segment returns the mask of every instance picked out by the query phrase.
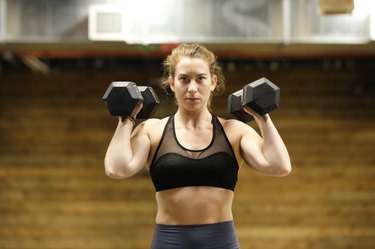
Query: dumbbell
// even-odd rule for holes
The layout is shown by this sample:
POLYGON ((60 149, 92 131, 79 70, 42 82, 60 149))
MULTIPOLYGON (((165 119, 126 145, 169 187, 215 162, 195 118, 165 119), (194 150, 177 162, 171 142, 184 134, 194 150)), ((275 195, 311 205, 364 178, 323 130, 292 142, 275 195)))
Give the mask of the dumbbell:
POLYGON ((244 111, 244 107, 246 106, 250 108, 259 114, 262 115, 266 114, 279 107, 280 97, 280 91, 279 87, 274 84, 269 80, 264 77, 257 80, 246 85, 240 90, 233 93, 228 96, 228 112, 238 119, 246 123, 250 122, 254 119, 253 116, 244 111))
POLYGON ((153 88, 148 86, 137 86, 134 82, 122 81, 111 82, 103 97, 103 100, 109 112, 113 116, 117 116, 134 117, 135 113, 134 112, 137 107, 143 104, 141 111, 137 115, 137 119, 145 119, 150 117, 155 108, 160 102, 153 88))

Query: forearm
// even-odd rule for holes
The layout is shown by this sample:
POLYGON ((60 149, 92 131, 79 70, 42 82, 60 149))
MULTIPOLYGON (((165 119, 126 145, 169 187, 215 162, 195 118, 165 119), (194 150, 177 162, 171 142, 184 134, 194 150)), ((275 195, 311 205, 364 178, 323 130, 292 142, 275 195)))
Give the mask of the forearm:
POLYGON ((120 118, 117 126, 113 136, 108 147, 105 157, 105 162, 104 160, 106 174, 112 178, 123 178, 130 174, 130 165, 132 160, 133 154, 130 141, 131 133, 133 129, 134 123, 128 119, 120 118))
POLYGON ((260 129, 263 140, 263 154, 265 159, 269 164, 273 171, 281 174, 279 175, 284 175, 288 174, 291 170, 291 164, 289 154, 285 145, 279 133, 273 123, 269 115, 267 114, 260 117, 256 117, 255 119, 260 129))

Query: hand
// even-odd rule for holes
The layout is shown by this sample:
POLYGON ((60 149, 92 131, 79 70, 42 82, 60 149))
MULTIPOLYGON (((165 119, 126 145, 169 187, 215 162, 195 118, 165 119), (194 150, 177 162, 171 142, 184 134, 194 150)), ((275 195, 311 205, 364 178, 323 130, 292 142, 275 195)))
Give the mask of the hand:
POLYGON ((136 106, 131 115, 135 120, 137 115, 140 111, 141 111, 143 107, 143 103, 142 103, 138 106, 136 106))
POLYGON ((134 125, 136 121, 135 122, 137 114, 140 112, 143 107, 143 103, 139 104, 141 105, 136 106, 130 116, 119 116, 119 120, 122 122, 123 122, 127 119, 131 120, 133 124, 134 125))
POLYGON ((267 120, 269 116, 268 114, 262 115, 256 112, 249 107, 248 106, 244 106, 244 111, 249 114, 253 116, 255 120, 261 120, 261 119, 265 121, 267 120))

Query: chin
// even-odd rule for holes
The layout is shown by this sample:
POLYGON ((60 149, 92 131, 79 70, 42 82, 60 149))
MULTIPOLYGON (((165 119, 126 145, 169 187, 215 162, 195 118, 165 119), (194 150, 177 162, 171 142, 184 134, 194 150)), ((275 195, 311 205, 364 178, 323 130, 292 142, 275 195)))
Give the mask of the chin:
POLYGON ((205 107, 201 106, 194 106, 192 107, 191 105, 190 107, 186 107, 186 111, 187 110, 192 112, 201 110, 205 107))
POLYGON ((198 111, 203 109, 208 106, 206 105, 202 102, 199 102, 194 104, 190 103, 183 103, 183 105, 179 105, 179 106, 184 108, 185 110, 193 112, 194 111, 198 111))

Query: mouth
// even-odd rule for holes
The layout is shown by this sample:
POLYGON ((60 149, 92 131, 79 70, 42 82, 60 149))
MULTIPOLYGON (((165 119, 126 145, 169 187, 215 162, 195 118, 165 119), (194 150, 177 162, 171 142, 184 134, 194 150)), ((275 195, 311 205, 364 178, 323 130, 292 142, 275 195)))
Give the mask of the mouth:
POLYGON ((186 100, 191 101, 198 101, 199 99, 200 98, 189 97, 187 98, 186 99, 186 100))

